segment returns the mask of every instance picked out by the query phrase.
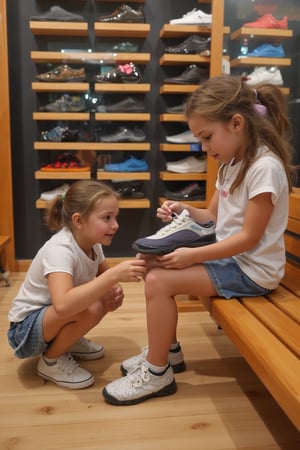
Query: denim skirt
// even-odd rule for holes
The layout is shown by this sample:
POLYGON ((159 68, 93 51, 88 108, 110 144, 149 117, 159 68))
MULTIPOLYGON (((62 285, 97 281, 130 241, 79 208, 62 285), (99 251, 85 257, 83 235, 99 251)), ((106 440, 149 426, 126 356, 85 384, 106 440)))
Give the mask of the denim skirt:
POLYGON ((39 355, 45 352, 48 346, 43 337, 43 317, 48 305, 36 311, 34 311, 30 314, 21 322, 12 322, 7 333, 9 343, 14 350, 14 352, 17 357, 22 359, 39 355))

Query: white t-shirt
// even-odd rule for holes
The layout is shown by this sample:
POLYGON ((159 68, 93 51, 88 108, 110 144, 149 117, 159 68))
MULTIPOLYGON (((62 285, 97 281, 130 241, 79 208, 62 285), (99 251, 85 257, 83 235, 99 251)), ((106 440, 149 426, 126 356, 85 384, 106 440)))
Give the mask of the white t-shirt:
POLYGON ((219 191, 218 216, 216 230, 217 240, 222 240, 240 231, 242 227, 248 200, 259 194, 268 192, 272 194, 272 202, 274 206, 270 220, 260 241, 256 247, 243 253, 233 256, 243 272, 258 285, 267 289, 274 289, 283 277, 286 258, 284 240, 283 235, 287 225, 289 196, 288 182, 284 168, 280 160, 264 146, 258 149, 259 157, 250 167, 241 185, 230 195, 229 190, 241 166, 241 162, 225 167, 223 184, 218 179, 216 186, 219 191))
POLYGON ((87 256, 85 252, 80 248, 69 229, 63 228, 49 239, 41 248, 36 255, 33 260, 26 275, 25 279, 18 293, 14 299, 8 315, 9 322, 20 322, 33 311, 41 308, 52 303, 49 295, 47 277, 50 273, 57 272, 64 272, 70 274, 73 278, 73 284, 76 286, 83 284, 93 279, 96 275, 98 271, 98 267, 104 260, 104 256, 101 244, 95 244, 93 248, 95 256, 93 260, 87 256))

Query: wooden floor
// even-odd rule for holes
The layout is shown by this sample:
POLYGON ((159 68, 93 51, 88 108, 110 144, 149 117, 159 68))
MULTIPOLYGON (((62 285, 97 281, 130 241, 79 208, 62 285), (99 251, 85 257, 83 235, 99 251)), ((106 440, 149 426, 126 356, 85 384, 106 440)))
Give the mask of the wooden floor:
POLYGON ((140 405, 121 407, 108 405, 103 400, 101 392, 106 383, 120 376, 119 365, 122 360, 136 353, 146 342, 146 335, 143 290, 142 284, 124 284, 126 300, 122 309, 107 316, 102 323, 88 335, 106 347, 106 356, 101 360, 81 364, 95 374, 96 384, 87 390, 67 391, 41 379, 36 373, 36 359, 16 360, 6 340, 7 313, 11 299, 16 292, 25 274, 17 273, 10 276, 11 288, 0 285, 0 450, 7 450, 128 450, 230 450, 234 449, 253 450, 295 450, 300 448, 300 438, 299 434, 224 334, 219 330, 206 312, 181 312, 179 318, 179 336, 185 355, 187 371, 177 375, 178 391, 174 396, 150 400, 140 405))

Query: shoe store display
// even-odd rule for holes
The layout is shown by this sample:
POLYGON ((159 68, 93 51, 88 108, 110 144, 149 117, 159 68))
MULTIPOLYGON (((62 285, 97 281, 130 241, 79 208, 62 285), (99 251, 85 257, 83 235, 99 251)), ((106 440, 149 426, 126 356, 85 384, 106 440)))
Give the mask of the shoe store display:
POLYGON ((81 96, 75 95, 63 94, 62 96, 53 102, 41 107, 40 106, 40 111, 57 112, 75 112, 86 111, 86 105, 84 100, 81 96))
POLYGON ((281 43, 276 45, 274 44, 263 44, 261 45, 250 52, 248 52, 247 57, 273 57, 278 58, 285 57, 285 52, 281 43))
POLYGON ((104 165, 104 171, 113 172, 141 172, 148 171, 149 169, 148 165, 144 159, 139 159, 133 156, 130 157, 130 158, 125 161, 117 163, 113 163, 104 165))
POLYGON ((208 69, 200 67, 194 64, 190 64, 192 65, 187 66, 185 70, 178 76, 165 78, 163 83, 170 84, 198 84, 201 82, 203 82, 208 79, 209 75, 208 69))
POLYGON ((69 352, 72 356, 73 357, 80 360, 96 360, 102 358, 104 355, 104 347, 83 337, 83 338, 79 339, 69 350, 69 352))
POLYGON ((138 51, 138 45, 139 44, 128 41, 124 41, 126 42, 121 42, 116 44, 112 47, 112 51, 114 52, 121 53, 125 52, 126 53, 133 53, 138 51))
POLYGON ((215 224, 211 222, 200 224, 194 221, 190 216, 188 211, 185 208, 179 215, 175 214, 171 223, 163 227, 154 234, 147 237, 138 239, 133 243, 132 248, 138 252, 148 254, 164 254, 169 253, 180 247, 194 248, 214 243, 216 239, 215 228, 215 224))
POLYGON ((109 403, 115 405, 130 405, 137 404, 154 397, 159 397, 171 395, 177 391, 177 387, 172 369, 169 365, 166 370, 161 374, 157 375, 151 372, 146 362, 144 362, 126 375, 126 376, 110 383, 103 389, 102 393, 105 400, 109 403))
POLYGON ((81 389, 86 388, 94 384, 94 376, 89 372, 85 369, 81 368, 77 362, 75 361, 70 353, 66 353, 58 358, 56 363, 51 365, 47 364, 43 356, 41 355, 38 363, 37 370, 38 375, 47 380, 51 381, 57 385, 64 388, 71 389, 81 389))
POLYGON ((167 46, 165 49, 165 53, 178 54, 196 54, 201 52, 205 50, 209 50, 211 41, 210 37, 203 37, 197 34, 193 34, 187 38, 181 43, 177 45, 173 46, 167 46))
MULTIPOLYGON (((144 362, 147 356, 148 350, 148 346, 146 346, 141 349, 141 353, 130 358, 122 362, 120 369, 124 376, 126 375, 144 362)), ((182 373, 185 369, 185 365, 183 353, 181 348, 179 344, 176 350, 170 350, 168 355, 170 364, 172 368, 174 373, 182 373)))
POLYGON ((126 98, 125 99, 113 104, 104 106, 106 112, 114 113, 115 112, 122 112, 126 113, 133 112, 137 113, 138 112, 145 112, 145 104, 130 96, 126 98))
POLYGON ((43 14, 39 16, 31 16, 30 19, 32 21, 51 21, 72 22, 83 22, 84 20, 83 16, 70 12, 60 7, 61 6, 54 5, 48 11, 43 14))
POLYGON ((63 197, 67 191, 69 189, 70 185, 65 183, 65 184, 62 185, 56 188, 49 191, 42 192, 40 196, 41 199, 47 201, 51 201, 60 196, 62 196, 63 197))
POLYGON ((199 9, 194 8, 194 9, 190 11, 185 14, 180 18, 170 20, 169 23, 173 25, 193 25, 210 26, 212 23, 212 14, 207 14, 202 11, 199 9))
POLYGON ((257 28, 278 29, 287 29, 288 27, 288 20, 287 16, 285 16, 280 19, 276 19, 273 15, 269 13, 264 15, 260 17, 255 21, 251 22, 247 22, 243 24, 243 27, 257 28))
POLYGON ((243 78, 248 86, 255 86, 264 83, 268 83, 273 84, 279 86, 283 85, 283 79, 280 71, 278 67, 274 66, 267 67, 265 66, 259 66, 255 67, 254 71, 249 74, 246 74, 243 78))
POLYGON ((185 144, 186 142, 187 144, 198 143, 199 145, 199 139, 198 139, 194 136, 190 130, 187 130, 187 131, 174 135, 170 136, 166 136, 166 140, 171 143, 185 144))
POLYGON ((56 161, 53 163, 45 164, 41 169, 41 171, 73 171, 71 172, 78 171, 89 171, 90 169, 90 165, 83 165, 80 161, 78 157, 69 152, 65 152, 57 157, 56 161))
POLYGON ((79 135, 79 130, 72 130, 67 127, 56 126, 50 130, 42 131, 41 134, 41 139, 42 141, 51 142, 74 142, 78 141, 79 135))
POLYGON ((142 182, 138 181, 130 180, 132 181, 116 181, 113 183, 113 187, 116 192, 122 197, 120 198, 129 199, 140 199, 145 197, 145 194, 142 189, 142 182))
POLYGON ((178 161, 172 162, 168 162, 166 163, 166 167, 167 171, 171 172, 180 173, 201 173, 206 171, 207 167, 207 162, 206 158, 202 158, 200 159, 193 156, 189 156, 187 157, 182 159, 178 161))
POLYGON ((205 198, 205 185, 201 185, 196 182, 194 182, 189 184, 183 188, 179 190, 175 191, 166 190, 164 194, 164 196, 168 199, 178 201, 183 201, 204 200, 205 198))
POLYGON ((126 4, 123 4, 115 10, 112 14, 98 17, 98 21, 104 23, 144 23, 145 19, 142 7, 138 8, 137 10, 126 4))
POLYGON ((38 80, 45 82, 78 82, 86 80, 86 74, 84 68, 75 69, 65 64, 57 67, 45 73, 39 74, 34 77, 38 80))
POLYGON ((113 69, 102 74, 96 75, 94 79, 96 83, 139 83, 141 79, 141 74, 139 68, 133 63, 131 62, 126 64, 117 66, 113 69))
POLYGON ((145 141, 146 137, 144 132, 143 130, 138 128, 132 129, 122 126, 121 125, 116 132, 106 135, 101 135, 100 138, 100 142, 108 142, 106 143, 113 142, 141 142, 145 141))

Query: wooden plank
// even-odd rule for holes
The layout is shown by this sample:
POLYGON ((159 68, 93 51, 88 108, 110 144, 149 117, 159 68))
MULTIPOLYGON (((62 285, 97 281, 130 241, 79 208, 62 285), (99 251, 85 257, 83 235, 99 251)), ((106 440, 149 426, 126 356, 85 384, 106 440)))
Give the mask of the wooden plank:
POLYGON ((263 324, 285 345, 297 356, 300 357, 300 329, 299 324, 292 319, 270 301, 263 297, 245 297, 241 299, 242 304, 263 324))
POLYGON ((9 236, 0 235, 0 252, 5 249, 6 246, 10 243, 11 239, 9 236))
POLYGON ((287 232, 286 232, 284 236, 286 251, 292 255, 294 255, 299 258, 300 258, 300 239, 297 238, 297 236, 291 234, 287 232))
POLYGON ((300 384, 299 380, 300 368, 300 360, 292 353, 256 318, 241 304, 236 300, 213 299, 211 309, 212 314, 215 319, 242 354, 252 368, 297 428, 300 431, 300 384))
MULTIPOLYGON (((300 220, 300 195, 299 191, 295 188, 293 193, 290 194, 289 201, 289 216, 298 220, 300 220)), ((299 233, 300 235, 300 231, 299 229, 299 233)))
POLYGON ((273 291, 267 295, 267 298, 299 325, 300 323, 300 301, 299 297, 297 297, 289 290, 280 285, 273 291))

